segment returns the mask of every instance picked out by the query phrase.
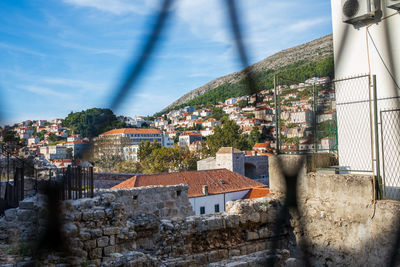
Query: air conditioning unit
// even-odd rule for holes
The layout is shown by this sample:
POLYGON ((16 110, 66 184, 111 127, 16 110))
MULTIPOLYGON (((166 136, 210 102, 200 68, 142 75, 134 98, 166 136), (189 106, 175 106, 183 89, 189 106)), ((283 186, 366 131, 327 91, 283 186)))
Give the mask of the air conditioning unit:
POLYGON ((387 7, 390 8, 398 10, 400 10, 400 0, 386 0, 387 2, 387 7))
POLYGON ((377 10, 375 7, 374 0, 342 0, 342 18, 343 22, 351 24, 357 24, 369 21, 375 19, 375 13, 377 10))

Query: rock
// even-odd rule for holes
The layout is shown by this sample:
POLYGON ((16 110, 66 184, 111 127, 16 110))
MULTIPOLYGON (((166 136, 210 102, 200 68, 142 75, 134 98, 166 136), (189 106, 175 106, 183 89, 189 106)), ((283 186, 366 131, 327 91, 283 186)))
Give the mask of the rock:
POLYGON ((103 252, 102 248, 96 248, 92 250, 89 253, 89 255, 90 259, 94 260, 95 259, 100 259, 102 256, 102 250, 103 252))
POLYGON ((106 235, 115 235, 120 233, 121 231, 122 230, 118 227, 107 227, 103 229, 103 234, 106 235))
POLYGON ((63 232, 64 232, 66 236, 71 237, 76 236, 78 234, 78 230, 77 226, 73 223, 67 223, 63 225, 63 232))
POLYGON ((34 211, 30 210, 25 210, 17 209, 17 216, 19 221, 26 221, 34 219, 32 218, 37 214, 34 211))
POLYGON ((108 247, 104 247, 104 255, 109 256, 110 254, 115 252, 116 248, 115 246, 106 246, 108 247))
POLYGON ((9 210, 5 210, 5 213, 4 211, 6 221, 12 221, 16 219, 17 217, 17 209, 7 209, 9 210))
POLYGON ((92 238, 96 238, 102 236, 102 230, 100 229, 94 229, 90 231, 91 235, 92 238))
POLYGON ((85 241, 90 239, 91 235, 89 232, 83 231, 81 230, 79 234, 79 235, 81 239, 81 240, 85 241))
POLYGON ((285 266, 288 267, 292 267, 303 266, 300 264, 301 262, 295 258, 288 258, 285 262, 285 266))
POLYGON ((102 195, 103 201, 106 203, 110 203, 114 201, 115 201, 116 198, 114 194, 110 193, 106 193, 102 195))
POLYGON ((97 246, 100 247, 104 247, 108 245, 109 243, 109 237, 103 236, 105 237, 101 237, 97 239, 97 246))
POLYGON ((85 242, 84 243, 84 248, 88 250, 91 249, 96 248, 96 240, 89 240, 85 242))
POLYGON ((35 204, 37 200, 37 198, 35 197, 29 197, 31 198, 23 199, 25 200, 19 202, 19 207, 20 209, 33 210, 35 208, 35 204))

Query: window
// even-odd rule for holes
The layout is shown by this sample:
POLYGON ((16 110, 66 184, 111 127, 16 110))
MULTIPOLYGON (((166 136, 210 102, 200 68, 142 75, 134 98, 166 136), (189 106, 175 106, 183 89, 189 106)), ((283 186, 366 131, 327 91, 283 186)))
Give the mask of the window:
POLYGON ((205 214, 205 208, 206 207, 202 206, 200 208, 200 214, 205 214))
POLYGON ((219 204, 215 204, 215 211, 216 213, 220 211, 219 206, 219 204))

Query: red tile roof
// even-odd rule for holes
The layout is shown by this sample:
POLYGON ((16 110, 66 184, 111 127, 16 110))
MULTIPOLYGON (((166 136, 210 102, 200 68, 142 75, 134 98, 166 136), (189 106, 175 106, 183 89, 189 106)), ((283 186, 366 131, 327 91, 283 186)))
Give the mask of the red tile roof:
POLYGON ((270 146, 270 141, 268 141, 264 143, 255 143, 253 147, 254 148, 269 148, 270 146))
POLYGON ((245 199, 251 199, 264 197, 268 196, 270 192, 269 188, 253 188, 242 198, 245 199))
POLYGON ((265 185, 226 169, 217 169, 213 170, 191 171, 171 173, 164 173, 148 175, 137 175, 113 187, 112 189, 118 189, 139 187, 144 186, 159 185, 164 186, 182 184, 189 185, 188 197, 198 197, 203 196, 202 190, 204 185, 208 185, 208 194, 212 195, 245 190, 258 187, 264 187, 265 185))
POLYGON ((119 129, 114 129, 101 134, 99 135, 105 135, 122 134, 157 134, 161 133, 161 131, 154 129, 142 129, 126 128, 123 128, 119 129))

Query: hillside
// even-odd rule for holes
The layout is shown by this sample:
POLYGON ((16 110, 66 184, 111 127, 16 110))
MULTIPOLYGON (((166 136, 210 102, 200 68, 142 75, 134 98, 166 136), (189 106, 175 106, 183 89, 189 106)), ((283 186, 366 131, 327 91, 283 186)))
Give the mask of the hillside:
MULTIPOLYGON (((290 70, 302 71, 303 68, 308 68, 311 70, 306 74, 315 75, 329 75, 333 70, 333 52, 332 35, 328 35, 305 44, 281 51, 249 67, 253 71, 256 81, 257 87, 267 87, 270 79, 265 79, 275 72, 285 73, 290 70), (318 68, 323 70, 319 72, 318 68)), ((186 104, 204 104, 204 101, 194 101, 199 97, 214 89, 220 89, 219 92, 214 93, 214 95, 219 95, 223 94, 226 97, 238 96, 241 92, 246 90, 245 74, 245 70, 241 70, 213 80, 202 86, 191 91, 172 103, 160 112, 163 113, 167 111, 186 104)), ((300 75, 295 75, 300 79, 305 78, 300 75)))

